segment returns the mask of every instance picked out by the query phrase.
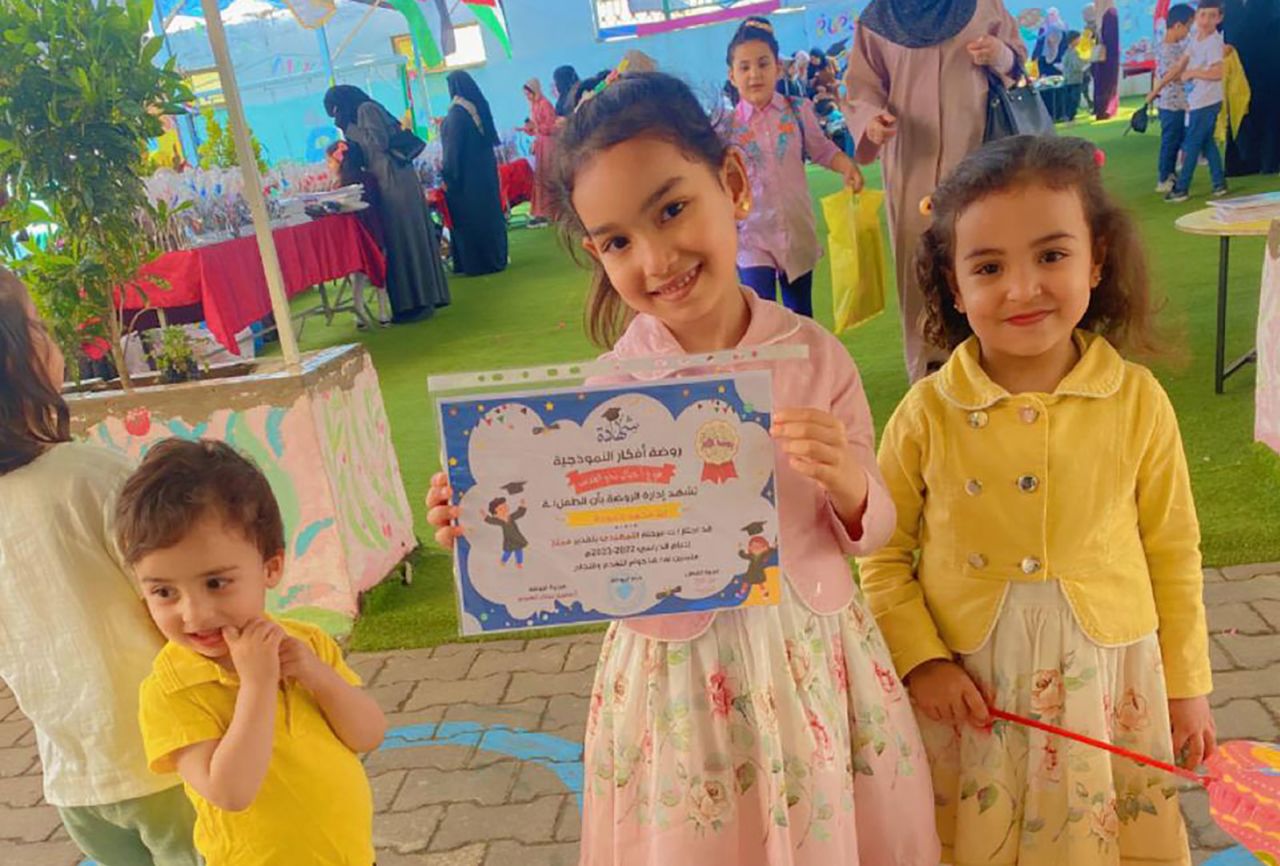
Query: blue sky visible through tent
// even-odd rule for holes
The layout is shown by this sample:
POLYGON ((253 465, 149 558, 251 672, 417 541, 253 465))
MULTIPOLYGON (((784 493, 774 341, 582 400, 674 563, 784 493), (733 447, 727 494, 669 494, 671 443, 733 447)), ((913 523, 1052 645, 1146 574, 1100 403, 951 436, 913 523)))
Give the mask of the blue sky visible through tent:
MULTIPOLYGON (((200 0, 157 0, 157 4, 163 14, 167 17, 176 11, 188 15, 199 17, 204 16, 200 0)), ((278 8, 285 8, 286 4, 281 0, 265 0, 272 6, 278 8)), ((234 0, 218 0, 219 9, 224 9, 231 5, 234 0)))

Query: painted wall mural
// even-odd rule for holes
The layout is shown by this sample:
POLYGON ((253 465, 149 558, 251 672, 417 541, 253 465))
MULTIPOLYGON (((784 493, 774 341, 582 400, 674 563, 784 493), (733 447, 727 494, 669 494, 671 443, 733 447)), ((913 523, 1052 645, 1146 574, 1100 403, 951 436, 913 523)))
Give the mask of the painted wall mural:
POLYGON ((376 371, 364 348, 346 345, 305 358, 303 374, 219 380, 140 390, 132 394, 72 399, 73 422, 77 435, 139 460, 153 444, 168 437, 217 439, 227 442, 254 460, 270 481, 284 518, 287 556, 284 580, 268 597, 268 610, 317 624, 335 635, 348 632, 356 614, 359 593, 377 584, 416 546, 411 513, 390 436, 376 371))

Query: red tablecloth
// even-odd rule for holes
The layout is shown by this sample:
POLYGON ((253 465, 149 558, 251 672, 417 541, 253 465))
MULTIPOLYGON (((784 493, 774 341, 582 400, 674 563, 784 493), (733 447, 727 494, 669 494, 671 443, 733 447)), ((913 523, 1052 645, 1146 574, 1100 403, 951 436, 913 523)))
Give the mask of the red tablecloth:
MULTIPOLYGON (((504 211, 517 205, 531 200, 535 181, 534 171, 527 159, 521 158, 512 162, 500 164, 498 168, 500 185, 500 194, 504 211)), ((452 231, 453 225, 444 190, 438 186, 427 191, 428 204, 440 214, 445 226, 452 231)))
MULTIPOLYGON (((166 253, 142 268, 140 285, 128 286, 123 304, 127 321, 132 312, 148 306, 163 308, 200 306, 212 336, 233 354, 240 354, 234 335, 272 313, 266 279, 255 237, 251 235, 195 249, 166 253), (158 286, 145 278, 160 277, 167 281, 167 286, 158 286)), ((357 273, 365 273, 374 285, 385 286, 386 266, 384 254, 354 214, 337 214, 288 228, 277 229, 273 233, 287 294, 292 297, 315 285, 357 273)))
POLYGON ((531 201, 534 188, 535 176, 534 170, 527 159, 521 158, 499 166, 500 185, 505 206, 509 209, 523 202, 531 201))

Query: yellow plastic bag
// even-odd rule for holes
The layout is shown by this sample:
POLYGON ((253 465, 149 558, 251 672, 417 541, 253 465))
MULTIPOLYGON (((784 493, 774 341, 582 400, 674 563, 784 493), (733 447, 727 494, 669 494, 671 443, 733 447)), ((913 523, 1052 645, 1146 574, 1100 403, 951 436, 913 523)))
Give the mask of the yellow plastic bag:
POLYGON ((883 311, 885 299, 885 261, 879 214, 885 197, 883 191, 867 189, 856 195, 845 187, 839 192, 823 198, 821 202, 828 229, 828 251, 830 256, 834 307, 834 331, 837 335, 847 328, 862 324, 883 311))

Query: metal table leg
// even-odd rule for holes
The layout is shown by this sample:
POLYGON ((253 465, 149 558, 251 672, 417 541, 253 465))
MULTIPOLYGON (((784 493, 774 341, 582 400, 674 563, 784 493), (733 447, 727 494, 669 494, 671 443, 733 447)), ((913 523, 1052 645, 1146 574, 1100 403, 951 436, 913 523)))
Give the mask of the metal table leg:
POLYGON ((1225 347, 1229 254, 1229 236, 1223 235, 1220 240, 1220 254, 1217 303, 1217 318, 1214 385, 1216 394, 1224 393, 1225 367, 1225 347))

